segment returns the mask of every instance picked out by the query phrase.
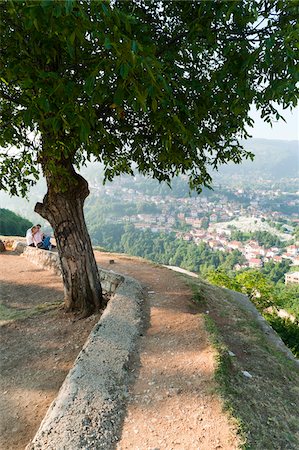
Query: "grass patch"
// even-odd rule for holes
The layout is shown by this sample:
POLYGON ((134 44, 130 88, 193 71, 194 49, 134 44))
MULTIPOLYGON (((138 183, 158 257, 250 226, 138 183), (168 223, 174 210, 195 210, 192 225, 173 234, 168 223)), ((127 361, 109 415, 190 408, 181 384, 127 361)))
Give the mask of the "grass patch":
POLYGON ((234 370, 232 359, 229 355, 227 347, 222 340, 215 323, 209 315, 205 315, 205 326, 208 333, 210 341, 216 351, 216 364, 215 379, 217 386, 216 391, 221 397, 223 402, 223 406, 233 421, 236 427, 242 443, 242 448, 246 448, 248 430, 242 418, 235 409, 232 400, 232 398, 235 394, 231 380, 232 373, 234 370))
POLYGON ((223 400, 224 407, 234 419, 242 440, 242 448, 248 450, 297 450, 299 446, 299 424, 298 420, 299 402, 299 372, 298 367, 273 345, 266 338, 258 323, 251 314, 237 305, 225 290, 208 284, 203 281, 188 278, 188 283, 195 294, 193 300, 210 312, 204 315, 206 328, 209 334, 211 342, 216 351, 217 367, 215 374, 216 390, 223 400), (244 371, 249 372, 253 378, 248 378, 244 375, 244 371))
POLYGON ((0 303, 0 320, 5 322, 10 321, 21 320, 26 319, 35 315, 43 313, 61 307, 64 303, 60 301, 55 302, 47 303, 37 305, 33 308, 21 309, 14 308, 10 308, 0 303))

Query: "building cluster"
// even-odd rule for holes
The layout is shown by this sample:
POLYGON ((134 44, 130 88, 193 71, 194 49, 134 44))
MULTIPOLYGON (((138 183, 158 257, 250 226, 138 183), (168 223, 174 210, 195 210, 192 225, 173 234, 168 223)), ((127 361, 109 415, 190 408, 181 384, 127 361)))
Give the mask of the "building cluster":
MULTIPOLYGON (((272 200, 281 196, 282 192, 270 189, 246 192, 242 189, 230 189, 231 195, 214 194, 210 196, 200 195, 201 196, 176 198, 169 195, 150 195, 122 185, 113 184, 105 189, 105 194, 124 203, 153 205, 154 212, 126 215, 117 218, 118 222, 133 224, 135 228, 144 230, 148 229, 154 232, 176 232, 176 237, 199 245, 201 242, 205 242, 211 249, 226 252, 237 250, 244 256, 245 260, 243 266, 237 265, 236 269, 245 267, 256 268, 262 267, 264 263, 271 261, 278 263, 288 258, 294 266, 299 266, 299 246, 294 244, 281 248, 276 247, 266 248, 252 240, 245 242, 230 240, 231 230, 222 225, 235 219, 248 218, 253 218, 256 224, 256 231, 260 222, 273 221, 286 217, 280 212, 265 208, 268 200, 272 200)), ((285 233, 292 234, 293 226, 285 225, 285 233)), ((299 204, 299 200, 294 196, 287 204, 299 204)), ((298 217, 292 216, 292 222, 299 221, 298 217)), ((93 190, 96 194, 100 187, 94 186, 93 190)), ((250 229, 243 228, 243 231, 250 231, 250 229)))
POLYGON ((200 244, 200 242, 205 242, 214 250, 229 252, 237 250, 243 255, 246 261, 242 266, 237 265, 236 269, 245 268, 245 267, 256 268, 262 267, 265 262, 273 261, 277 263, 287 259, 291 261, 292 265, 299 265, 299 245, 289 245, 283 250, 278 247, 274 247, 266 248, 260 245, 256 241, 252 240, 245 242, 230 240, 231 231, 227 229, 225 234, 216 231, 204 230, 193 230, 188 233, 177 233, 177 237, 200 244))

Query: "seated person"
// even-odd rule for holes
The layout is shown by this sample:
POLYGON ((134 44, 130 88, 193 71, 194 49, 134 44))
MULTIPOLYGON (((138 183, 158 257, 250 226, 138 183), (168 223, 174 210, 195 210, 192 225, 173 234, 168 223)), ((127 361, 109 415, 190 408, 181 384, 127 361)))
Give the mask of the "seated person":
POLYGON ((37 229, 35 233, 34 232, 34 237, 33 239, 36 246, 41 249, 50 250, 55 247, 55 246, 51 244, 50 240, 50 236, 46 236, 41 230, 41 225, 37 223, 36 228, 37 229))
POLYGON ((37 231, 37 226, 32 226, 34 227, 29 228, 26 233, 26 241, 28 246, 35 247, 36 245, 34 239, 34 237, 37 231))

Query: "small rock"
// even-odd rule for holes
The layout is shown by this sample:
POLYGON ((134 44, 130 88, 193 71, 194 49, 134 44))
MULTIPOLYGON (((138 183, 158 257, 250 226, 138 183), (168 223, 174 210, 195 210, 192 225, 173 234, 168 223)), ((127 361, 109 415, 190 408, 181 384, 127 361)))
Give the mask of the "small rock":
POLYGON ((242 371, 242 373, 245 377, 250 378, 254 377, 247 371, 242 371))
POLYGON ((228 351, 229 356, 234 357, 236 356, 232 351, 228 351))

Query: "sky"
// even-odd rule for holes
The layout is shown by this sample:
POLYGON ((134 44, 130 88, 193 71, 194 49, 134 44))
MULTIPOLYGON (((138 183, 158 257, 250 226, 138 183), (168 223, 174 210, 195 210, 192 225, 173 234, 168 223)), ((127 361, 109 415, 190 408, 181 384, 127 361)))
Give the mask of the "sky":
POLYGON ((273 123, 272 127, 261 119, 259 114, 254 107, 251 111, 251 116, 255 122, 255 123, 253 128, 248 128, 249 133, 251 134, 253 138, 273 139, 286 140, 299 140, 299 107, 297 107, 291 113, 290 109, 285 110, 279 109, 280 114, 286 119, 286 123, 282 120, 273 123))

